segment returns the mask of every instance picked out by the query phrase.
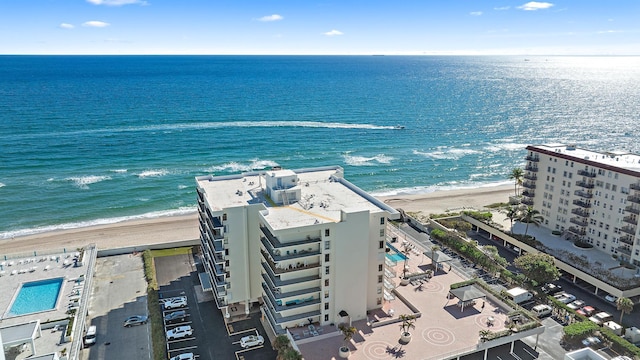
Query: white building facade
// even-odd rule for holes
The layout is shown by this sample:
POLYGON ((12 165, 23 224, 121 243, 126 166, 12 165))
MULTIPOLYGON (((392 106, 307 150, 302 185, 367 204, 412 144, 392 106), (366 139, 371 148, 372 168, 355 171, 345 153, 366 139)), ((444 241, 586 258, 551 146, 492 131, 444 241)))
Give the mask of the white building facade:
POLYGON ((338 166, 291 171, 278 169, 227 176, 205 176, 196 178, 203 259, 203 263, 212 285, 212 290, 218 306, 228 316, 229 308, 243 306, 248 313, 252 303, 260 303, 263 314, 276 334, 284 333, 286 328, 314 322, 322 325, 347 321, 366 319, 367 311, 381 307, 386 294, 385 282, 386 220, 400 217, 397 211, 369 195, 343 178, 343 169, 338 166))
POLYGON ((591 244, 600 251, 616 255, 621 259, 636 265, 640 265, 640 241, 638 221, 640 213, 640 156, 623 152, 597 152, 577 148, 571 145, 538 145, 527 147, 526 163, 523 185, 523 203, 534 206, 544 217, 542 226, 552 230, 560 231, 565 238, 579 239, 591 244))

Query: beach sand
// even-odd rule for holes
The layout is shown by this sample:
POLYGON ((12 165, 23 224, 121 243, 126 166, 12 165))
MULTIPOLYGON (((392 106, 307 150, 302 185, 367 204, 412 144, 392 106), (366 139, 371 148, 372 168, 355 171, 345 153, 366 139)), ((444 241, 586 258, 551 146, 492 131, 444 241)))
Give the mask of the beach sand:
MULTIPOLYGON (((67 249, 74 249, 90 244, 96 244, 99 249, 109 249, 192 240, 199 238, 197 213, 187 215, 128 221, 104 225, 48 232, 10 239, 0 240, 0 254, 32 253, 34 251, 47 251, 67 249)), ((439 191, 423 194, 382 197, 378 198, 391 206, 409 213, 419 213, 425 216, 434 213, 443 213, 447 211, 458 211, 464 208, 480 208, 497 202, 508 202, 508 197, 513 194, 514 190, 513 186, 505 185, 492 187, 439 191)))

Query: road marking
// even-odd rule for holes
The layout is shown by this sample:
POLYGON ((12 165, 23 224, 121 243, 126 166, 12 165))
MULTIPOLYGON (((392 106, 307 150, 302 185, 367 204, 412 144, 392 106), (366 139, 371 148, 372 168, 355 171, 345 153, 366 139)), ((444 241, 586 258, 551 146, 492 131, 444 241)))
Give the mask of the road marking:
POLYGON ((240 334, 250 332, 255 332, 256 335, 260 335, 259 334, 256 328, 252 328, 250 329, 249 329, 232 333, 228 334, 231 336, 239 335, 240 334))
POLYGON ((193 340, 197 339, 196 338, 192 336, 193 337, 186 337, 181 339, 171 340, 167 340, 168 345, 169 344, 172 344, 185 341, 193 340))
POLYGON ((170 354, 172 352, 185 351, 189 350, 193 350, 197 349, 197 346, 189 346, 191 347, 186 347, 170 350, 169 349, 170 354))
POLYGON ((241 354, 257 349, 264 348, 264 345, 258 345, 260 346, 251 347, 246 349, 240 350, 235 352, 236 358, 237 360, 244 359, 244 355, 243 357, 241 354))

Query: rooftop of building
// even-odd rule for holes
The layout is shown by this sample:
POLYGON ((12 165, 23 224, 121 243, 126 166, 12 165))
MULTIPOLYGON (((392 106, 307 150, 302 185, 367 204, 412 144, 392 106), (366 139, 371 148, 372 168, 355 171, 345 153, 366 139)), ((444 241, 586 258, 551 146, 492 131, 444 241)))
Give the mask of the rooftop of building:
POLYGON ((342 211, 358 211, 363 210, 373 212, 385 211, 397 215, 397 211, 350 183, 342 177, 342 167, 329 167, 294 170, 276 170, 246 173, 229 176, 205 176, 196 178, 199 187, 204 190, 209 205, 213 211, 261 203, 269 210, 265 215, 273 229, 286 228, 293 224, 297 227, 322 223, 337 222, 341 220, 342 211), (292 201, 287 204, 277 205, 266 196, 266 176, 288 176, 297 175, 298 181, 290 190, 299 189, 301 194, 299 201, 292 201))
POLYGON ((547 144, 543 145, 536 145, 528 147, 530 148, 536 148, 571 157, 588 161, 608 167, 612 167, 636 171, 640 171, 640 155, 622 151, 616 151, 600 152, 578 148, 574 145, 560 144, 547 144))

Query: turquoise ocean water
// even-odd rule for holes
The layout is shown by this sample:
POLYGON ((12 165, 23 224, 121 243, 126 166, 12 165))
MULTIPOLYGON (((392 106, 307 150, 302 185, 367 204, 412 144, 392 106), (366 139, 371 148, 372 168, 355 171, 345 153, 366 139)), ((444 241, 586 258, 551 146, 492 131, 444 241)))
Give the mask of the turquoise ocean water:
POLYGON ((375 195, 423 193, 436 190, 504 184, 511 169, 524 163, 525 145, 543 143, 572 143, 589 149, 640 152, 640 57, 530 57, 512 57, 272 56, 0 56, 0 239, 42 231, 195 211, 194 176, 209 174, 221 175, 280 166, 290 169, 337 164, 344 167, 347 179, 375 195))

